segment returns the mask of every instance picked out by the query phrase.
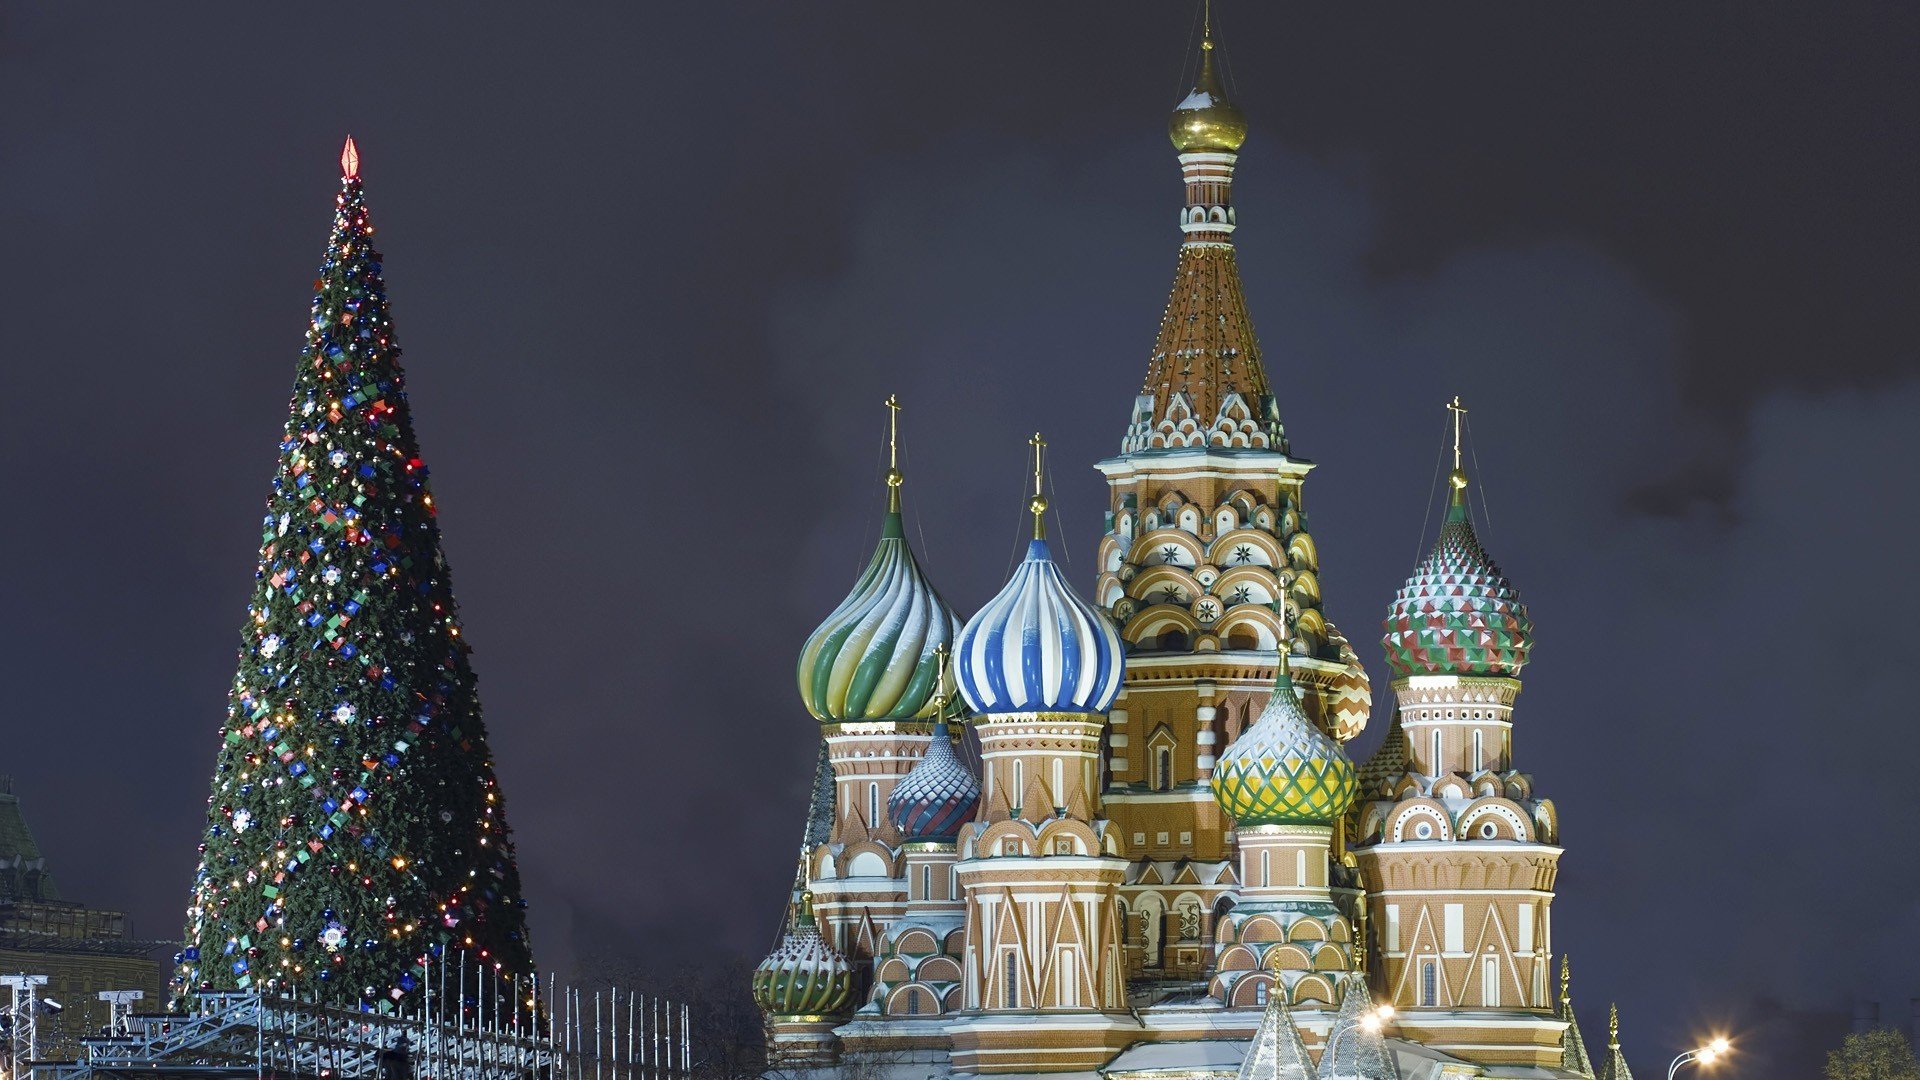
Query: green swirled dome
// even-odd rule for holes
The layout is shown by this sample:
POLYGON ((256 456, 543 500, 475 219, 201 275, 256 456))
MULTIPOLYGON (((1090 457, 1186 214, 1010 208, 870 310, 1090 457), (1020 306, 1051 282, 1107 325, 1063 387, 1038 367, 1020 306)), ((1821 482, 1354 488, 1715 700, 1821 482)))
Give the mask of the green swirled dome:
POLYGON ((1357 782, 1355 766, 1338 744, 1321 732, 1300 708, 1294 683, 1283 660, 1273 693, 1259 718, 1228 746, 1215 765, 1211 780, 1215 798, 1239 826, 1295 824, 1325 825, 1340 819, 1353 803, 1357 782))
POLYGON ((803 897, 797 905, 797 912, 777 948, 755 968, 751 986, 753 998, 763 1011, 776 1017, 842 1014, 851 1000, 851 969, 848 963, 819 933, 812 916, 810 898, 803 897))
MULTIPOLYGON (((800 656, 797 671, 800 694, 811 715, 823 723, 918 719, 932 720, 938 668, 933 650, 943 645, 951 649, 960 625, 954 614, 922 574, 905 540, 899 512, 888 513, 874 557, 848 596, 809 637, 800 656)), ((954 697, 949 674, 947 695, 954 697)))

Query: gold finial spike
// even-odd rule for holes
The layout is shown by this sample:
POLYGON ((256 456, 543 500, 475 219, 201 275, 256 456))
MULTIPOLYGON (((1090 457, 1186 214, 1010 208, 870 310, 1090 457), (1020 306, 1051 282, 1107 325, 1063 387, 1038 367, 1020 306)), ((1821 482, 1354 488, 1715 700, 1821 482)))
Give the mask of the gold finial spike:
POLYGON ((1202 48, 1209 51, 1214 47, 1211 34, 1211 24, 1210 13, 1211 7, 1210 0, 1203 0, 1203 37, 1202 48))
POLYGON ((1559 990, 1560 1000, 1564 1005, 1570 1001, 1570 957, 1567 953, 1561 956, 1561 964, 1559 978, 1559 990))
POLYGON ((898 423, 901 406, 896 395, 890 394, 884 403, 889 411, 889 465, 885 479, 888 490, 888 512, 897 514, 900 510, 900 489, 904 481, 904 475, 898 467, 898 423))
POLYGON ((1462 404, 1457 394, 1445 407, 1452 413, 1453 427, 1453 442, 1452 446, 1453 460, 1453 469, 1458 472, 1461 467, 1461 440, 1462 420, 1464 415, 1468 410, 1462 404))
POLYGON ((1290 590, 1290 579, 1284 574, 1277 577, 1279 588, 1273 605, 1279 624, 1279 629, 1276 684, 1284 684, 1290 681, 1291 618, 1287 597, 1290 590))
POLYGON ((1619 1016, 1617 1004, 1613 1002, 1610 1006, 1609 1027, 1609 1049, 1619 1049, 1619 1016))
POLYGON ((946 691, 949 653, 945 644, 938 644, 933 648, 936 664, 936 685, 933 699, 936 722, 944 721, 947 703, 949 699, 946 691))
POLYGON ((1048 503, 1042 491, 1043 477, 1044 447, 1048 444, 1037 430, 1028 442, 1033 449, 1033 495, 1028 506, 1034 518, 1033 531, 1033 540, 1045 540, 1044 514, 1048 507, 1048 503))

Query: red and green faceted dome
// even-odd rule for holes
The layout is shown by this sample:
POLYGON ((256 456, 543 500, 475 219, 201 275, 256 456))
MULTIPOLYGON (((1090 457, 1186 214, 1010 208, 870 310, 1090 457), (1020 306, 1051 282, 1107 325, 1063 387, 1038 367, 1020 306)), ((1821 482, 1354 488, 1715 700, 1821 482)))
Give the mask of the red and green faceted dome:
POLYGON ((1451 493, 1449 511, 1435 546, 1395 596, 1385 622, 1383 643, 1388 664, 1397 676, 1440 674, 1517 677, 1529 658, 1533 627, 1517 591, 1480 544, 1474 532, 1466 500, 1466 476, 1457 471, 1450 477, 1451 493))

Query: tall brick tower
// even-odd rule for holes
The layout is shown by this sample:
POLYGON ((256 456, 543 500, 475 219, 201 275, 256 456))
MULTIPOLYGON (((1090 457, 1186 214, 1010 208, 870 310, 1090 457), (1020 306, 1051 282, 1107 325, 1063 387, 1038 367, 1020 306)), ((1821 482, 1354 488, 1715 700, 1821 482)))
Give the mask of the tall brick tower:
POLYGON ((1209 30, 1202 43, 1196 83, 1172 115, 1170 130, 1186 186, 1174 284, 1118 456, 1097 463, 1111 490, 1106 534, 1100 544, 1096 600, 1119 622, 1128 650, 1123 690, 1111 713, 1106 806, 1134 862, 1122 892, 1128 913, 1127 948, 1131 973, 1149 983, 1189 984, 1204 977, 1211 962, 1215 916, 1234 886, 1228 822, 1208 789, 1218 752, 1256 719, 1274 685, 1282 609, 1293 624, 1293 674, 1306 715, 1336 739, 1349 740, 1365 725, 1371 701, 1366 673, 1346 640, 1323 613, 1317 548, 1308 528, 1302 486, 1313 464, 1290 453, 1279 408, 1244 301, 1232 241, 1237 222, 1230 191, 1247 121, 1228 97, 1221 52, 1209 30))
POLYGON ((1356 811, 1355 854, 1366 886, 1377 949, 1373 984, 1399 1012, 1398 1027, 1408 1039, 1483 1064, 1559 1066, 1566 1023, 1555 1016, 1550 984, 1550 912, 1559 855, 1557 814, 1551 802, 1535 796, 1531 777, 1514 769, 1511 743, 1513 706, 1532 645, 1532 624, 1514 587, 1478 542, 1468 503, 1469 478, 1460 463, 1459 421, 1463 410, 1455 398, 1454 468, 1449 475, 1448 511, 1435 546, 1398 593, 1387 615, 1385 645, 1397 706, 1389 736, 1362 773, 1370 787, 1356 811))

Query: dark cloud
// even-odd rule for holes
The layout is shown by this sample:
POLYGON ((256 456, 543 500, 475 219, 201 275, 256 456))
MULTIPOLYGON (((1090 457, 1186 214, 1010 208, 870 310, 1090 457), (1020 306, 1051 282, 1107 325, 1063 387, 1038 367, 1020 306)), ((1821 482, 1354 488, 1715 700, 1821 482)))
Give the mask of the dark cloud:
MULTIPOLYGON (((764 947, 789 873, 816 733, 791 688, 796 648, 865 563, 879 507, 884 395, 905 398, 910 527, 930 574, 967 611, 1003 580, 1020 526, 1025 434, 1051 437, 1058 523, 1085 583, 1105 496, 1090 462, 1115 450, 1172 273, 1178 173, 1158 128, 1175 92, 1188 11, 1149 6, 606 9, 562 18, 468 5, 456 12, 122 8, 112 20, 25 6, 0 27, 0 291, 11 391, 0 430, 13 523, 0 538, 11 770, 70 894, 130 909, 143 935, 175 933, 312 267, 323 244, 339 137, 358 134, 416 402, 545 959, 564 968, 607 950, 660 960, 764 947)), ((1555 944, 1573 954, 1590 1044, 1617 997, 1641 1068, 1710 1023, 1741 1024, 1789 1077, 1851 995, 1905 999, 1919 940, 1910 727, 1895 685, 1915 586, 1904 555, 1916 498, 1913 216, 1911 9, 1743 3, 1626 12, 1521 6, 1225 10, 1236 87, 1255 126, 1238 187, 1248 296, 1296 450, 1321 463, 1308 489, 1331 614, 1363 648, 1418 550, 1447 396, 1468 398, 1489 518, 1482 535, 1532 603, 1541 641, 1518 712, 1517 753, 1567 823, 1555 944)))

